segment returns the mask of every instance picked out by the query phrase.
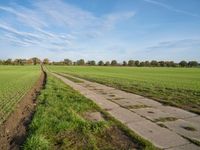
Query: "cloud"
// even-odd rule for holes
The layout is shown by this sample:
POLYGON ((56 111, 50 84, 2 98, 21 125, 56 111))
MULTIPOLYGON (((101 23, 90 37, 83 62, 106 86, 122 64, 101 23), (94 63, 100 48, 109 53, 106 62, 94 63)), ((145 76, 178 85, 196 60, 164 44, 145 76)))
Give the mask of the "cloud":
POLYGON ((187 11, 182 10, 180 9, 174 8, 174 7, 161 2, 159 2, 155 0, 144 0, 145 2, 153 4, 167 9, 174 12, 179 13, 190 16, 194 17, 198 17, 199 19, 200 15, 187 11))
POLYGON ((169 50, 173 51, 179 49, 183 50, 188 49, 194 49, 198 48, 199 50, 200 46, 200 39, 180 39, 182 40, 166 41, 160 42, 157 44, 146 48, 146 49, 148 52, 160 50, 164 51, 169 50))
POLYGON ((88 35, 91 36, 91 34, 94 34, 94 36, 99 36, 102 31, 106 31, 111 29, 117 24, 122 21, 129 19, 135 15, 136 14, 132 11, 122 12, 115 12, 101 16, 98 17, 93 14, 90 12, 74 6, 59 0, 57 1, 54 0, 50 1, 40 1, 34 4, 39 10, 43 14, 45 14, 45 16, 48 16, 48 22, 54 26, 59 26, 63 27, 64 26, 70 29, 70 30, 74 30, 77 33, 88 35))
POLYGON ((87 11, 85 11, 79 8, 59 0, 57 1, 53 0, 51 1, 38 1, 34 4, 36 8, 46 16, 48 16, 48 21, 53 25, 57 25, 66 26, 72 28, 83 27, 88 26, 92 24, 92 22, 95 23, 97 18, 91 13, 87 11))
POLYGON ((46 22, 45 24, 45 20, 44 22, 39 16, 41 15, 36 11, 34 11, 30 9, 24 8, 26 7, 19 6, 15 4, 14 6, 10 7, 0 6, 0 10, 2 10, 15 16, 16 18, 17 16, 17 20, 26 25, 32 27, 36 29, 46 26, 48 26, 46 22), (11 8, 14 7, 15 9, 11 8))
POLYGON ((0 21, 0 28, 8 32, 21 36, 26 36, 34 38, 42 38, 37 34, 36 34, 29 32, 18 31, 18 30, 12 27, 5 23, 1 23, 0 21))
POLYGON ((73 5, 67 3, 61 0, 48 0, 44 1, 33 1, 28 8, 17 4, 13 4, 5 6, 0 5, 0 12, 4 12, 5 16, 1 18, 0 23, 0 28, 1 40, 7 41, 14 45, 18 45, 19 48, 28 46, 33 48, 49 50, 53 52, 53 50, 58 51, 65 51, 80 49, 82 44, 80 44, 89 40, 97 38, 105 34, 114 29, 116 25, 120 23, 133 17, 136 14, 132 11, 120 12, 114 12, 100 16, 96 16, 91 12, 82 9, 73 5))
POLYGON ((112 28, 113 26, 119 22, 121 22, 121 21, 129 19, 135 16, 135 12, 133 11, 130 11, 126 12, 121 12, 109 14, 105 16, 103 20, 105 21, 103 23, 104 27, 108 28, 112 28))

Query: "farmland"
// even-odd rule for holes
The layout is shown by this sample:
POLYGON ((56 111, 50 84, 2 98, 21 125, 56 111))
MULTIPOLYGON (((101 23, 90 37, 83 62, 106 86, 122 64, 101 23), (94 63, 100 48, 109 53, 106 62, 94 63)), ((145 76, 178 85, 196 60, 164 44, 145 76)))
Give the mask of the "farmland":
POLYGON ((165 68, 141 67, 140 68, 134 67, 106 67, 72 66, 67 67, 61 66, 48 66, 48 69, 54 72, 66 73, 97 82, 123 90, 145 96, 162 102, 166 104, 173 105, 198 113, 200 113, 200 100, 199 102, 200 96, 200 68, 165 68))
POLYGON ((39 77, 40 75, 40 67, 38 66, 0 66, 0 124, 2 123, 15 108, 16 105, 27 92, 34 84, 39 77))

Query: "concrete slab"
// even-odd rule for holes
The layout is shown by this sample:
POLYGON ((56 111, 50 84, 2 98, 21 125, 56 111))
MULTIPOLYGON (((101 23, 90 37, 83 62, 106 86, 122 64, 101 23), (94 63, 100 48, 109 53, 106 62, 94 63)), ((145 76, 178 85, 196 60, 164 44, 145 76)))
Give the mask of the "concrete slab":
POLYGON ((115 108, 109 111, 108 112, 114 117, 123 123, 134 122, 145 121, 145 119, 134 113, 129 110, 126 109, 121 107, 117 107, 119 108, 115 108))
POLYGON ((180 146, 167 149, 168 150, 200 150, 200 147, 196 145, 192 144, 188 144, 180 146))
POLYGON ((184 119, 184 120, 194 123, 198 124, 200 127, 200 116, 195 116, 197 117, 193 117, 184 119))
POLYGON ((126 92, 121 90, 115 89, 111 91, 111 93, 116 95, 127 99, 132 100, 142 99, 144 97, 135 94, 126 92))
POLYGON ((116 108, 120 106, 116 104, 115 103, 110 101, 99 95, 94 93, 91 93, 84 96, 92 100, 96 103, 102 108, 106 110, 113 110, 111 109, 116 108))
POLYGON ((196 140, 200 142, 200 125, 198 124, 191 123, 191 122, 180 119, 178 119, 178 120, 170 122, 164 122, 163 124, 173 131, 185 137, 196 140))
MULTIPOLYGON (((84 82, 86 85, 90 85, 88 87, 93 87, 94 90, 94 87, 98 87, 99 89, 106 90, 114 90, 114 88, 107 86, 97 83, 88 81, 85 80, 84 82)), ((91 89, 92 89, 93 88, 91 88, 91 89)))
POLYGON ((123 107, 127 107, 137 105, 143 105, 141 103, 135 100, 125 99, 121 99, 113 98, 113 100, 110 100, 118 104, 123 107), (117 99, 117 100, 116 101, 116 99, 117 99))
POLYGON ((143 104, 146 105, 153 107, 157 107, 162 106, 162 104, 156 101, 146 98, 142 98, 138 100, 143 104))
POLYGON ((198 115, 193 113, 192 113, 179 108, 174 107, 170 106, 161 106, 157 107, 157 108, 164 112, 169 113, 176 117, 177 118, 181 118, 179 119, 194 117, 198 115))
POLYGON ((160 148, 168 148, 182 145, 187 144, 190 142, 175 133, 165 128, 163 128, 159 126, 154 123, 150 122, 152 121, 144 120, 146 121, 135 122, 129 123, 127 124, 130 129, 131 129, 139 135, 153 143, 156 146, 160 148))
POLYGON ((108 99, 112 98, 116 95, 111 94, 113 95, 110 94, 108 90, 97 90, 99 91, 95 90, 94 92, 103 96, 108 99))
POLYGON ((156 108, 142 108, 138 109, 130 109, 140 115, 145 117, 146 118, 151 119, 149 120, 156 121, 158 119, 169 117, 174 117, 174 116, 168 113, 163 112, 156 108))

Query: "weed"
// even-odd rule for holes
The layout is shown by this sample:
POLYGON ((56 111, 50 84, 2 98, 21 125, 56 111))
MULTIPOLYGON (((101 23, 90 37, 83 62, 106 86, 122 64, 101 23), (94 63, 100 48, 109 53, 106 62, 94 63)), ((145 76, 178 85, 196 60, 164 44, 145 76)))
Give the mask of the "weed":
POLYGON ((190 126, 180 126, 184 129, 190 131, 196 131, 196 129, 194 127, 190 126))
POLYGON ((172 121, 176 121, 178 119, 174 117, 160 117, 162 118, 155 119, 154 122, 163 122, 172 121))
POLYGON ((134 105, 126 106, 127 109, 136 109, 145 108, 149 107, 149 106, 141 104, 142 105, 134 105))

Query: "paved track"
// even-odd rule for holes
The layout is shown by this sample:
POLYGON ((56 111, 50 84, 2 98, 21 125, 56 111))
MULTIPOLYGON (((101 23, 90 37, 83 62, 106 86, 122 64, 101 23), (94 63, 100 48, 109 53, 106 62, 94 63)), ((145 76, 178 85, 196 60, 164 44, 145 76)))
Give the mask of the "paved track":
POLYGON ((115 118, 123 123, 136 133, 142 137, 148 140, 158 147, 163 149, 174 150, 189 150, 187 149, 196 150, 200 150, 200 147, 196 146, 189 141, 191 140, 200 142, 200 116, 196 114, 177 108, 169 106, 165 106, 160 103, 150 99, 141 96, 126 92, 110 87, 100 84, 75 77, 73 77, 83 82, 79 83, 75 83, 62 76, 67 76, 71 77, 73 76, 68 75, 64 74, 57 75, 59 74, 51 73, 55 76, 73 88, 78 91, 86 97, 92 100, 102 108, 112 115, 115 118))

